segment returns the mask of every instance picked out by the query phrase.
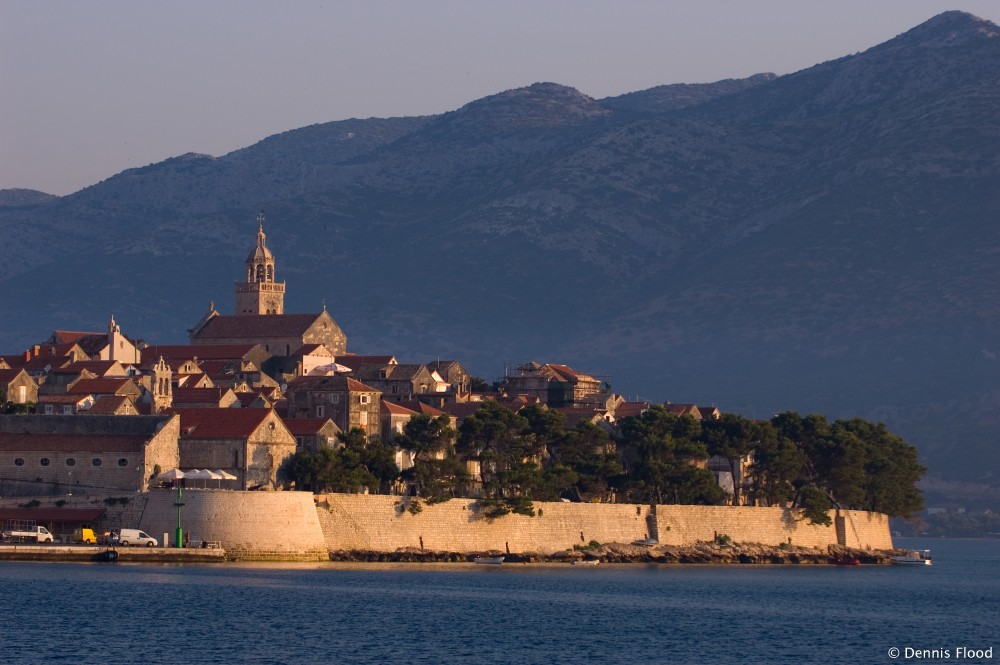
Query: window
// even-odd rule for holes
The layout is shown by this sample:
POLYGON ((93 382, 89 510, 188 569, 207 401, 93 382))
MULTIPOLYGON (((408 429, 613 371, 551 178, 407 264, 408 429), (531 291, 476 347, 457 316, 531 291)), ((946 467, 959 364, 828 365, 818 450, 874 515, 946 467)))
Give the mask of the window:
POLYGON ((66 415, 72 415, 72 406, 67 405, 63 405, 63 414, 66 415))
POLYGON ((26 386, 18 386, 18 396, 17 403, 26 403, 26 386))
POLYGON ((369 395, 359 395, 359 400, 361 404, 366 404, 370 403, 370 399, 371 399, 369 395))
POLYGON ((93 458, 92 461, 92 466, 96 467, 100 467, 102 465, 102 461, 101 458, 93 458))
POLYGON ((24 466, 25 462, 23 458, 15 458, 14 463, 17 467, 24 466))
POLYGON ((327 397, 327 401, 332 404, 336 404, 339 403, 339 395, 337 394, 328 394, 327 397))
POLYGON ((39 462, 41 466, 47 466, 51 463, 50 462, 49 458, 41 458, 39 462))
POLYGON ((66 466, 70 467, 75 466, 76 462, 75 458, 67 458, 65 461, 66 466))
POLYGON ((119 458, 118 461, 118 466, 120 467, 124 467, 128 466, 129 463, 127 458, 119 458))
POLYGON ((46 404, 44 407, 44 413, 47 415, 52 415, 53 413, 53 406, 50 404, 46 404))
POLYGON ((323 405, 317 405, 315 408, 315 413, 316 417, 320 418, 324 417, 325 413, 324 414, 325 409, 323 405))

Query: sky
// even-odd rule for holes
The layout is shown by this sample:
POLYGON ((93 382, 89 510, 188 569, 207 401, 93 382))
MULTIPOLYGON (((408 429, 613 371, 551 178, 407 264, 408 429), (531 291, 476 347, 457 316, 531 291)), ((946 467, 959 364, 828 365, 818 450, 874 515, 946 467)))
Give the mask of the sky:
POLYGON ((706 82, 767 72, 785 74, 877 45, 948 9, 960 9, 1000 24, 1000 3, 995 0, 841 0, 824 2, 803 0, 297 0, 287 3, 240 0, 137 2, 133 0, 0 0, 0 188, 28 188, 64 196, 121 172, 189 152, 222 155, 281 132, 312 124, 352 118, 409 116, 444 113, 491 94, 545 80, 571 86, 597 99, 665 84, 706 82))

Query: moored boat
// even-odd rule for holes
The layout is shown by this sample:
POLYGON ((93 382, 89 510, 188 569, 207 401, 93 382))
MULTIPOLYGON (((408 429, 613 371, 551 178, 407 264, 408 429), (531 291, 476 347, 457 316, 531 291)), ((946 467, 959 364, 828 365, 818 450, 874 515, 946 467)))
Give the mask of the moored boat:
POLYGON ((898 565, 932 565, 932 560, 930 550, 910 550, 904 555, 892 557, 891 562, 898 565))
POLYGON ((832 559, 832 563, 839 566, 856 566, 861 564, 860 559, 851 557, 840 557, 832 559))
POLYGON ((473 562, 477 564, 490 564, 495 565, 502 564, 504 560, 504 556, 497 556, 493 557, 478 557, 473 559, 473 562))
POLYGON ((576 565, 593 566, 599 565, 601 559, 576 559, 571 562, 572 565, 576 565))

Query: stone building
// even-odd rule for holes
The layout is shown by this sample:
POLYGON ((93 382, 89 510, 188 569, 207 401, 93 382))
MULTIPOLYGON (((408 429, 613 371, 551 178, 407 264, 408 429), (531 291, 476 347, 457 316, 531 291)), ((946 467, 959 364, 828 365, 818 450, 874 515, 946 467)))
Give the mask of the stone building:
POLYGON ((342 431, 346 432, 355 427, 365 430, 370 441, 381 436, 380 408, 381 394, 379 390, 352 378, 340 375, 300 377, 289 383, 286 392, 288 418, 330 418, 342 431))
POLYGON ((408 401, 416 399, 418 395, 430 395, 447 391, 448 386, 440 380, 440 377, 431 372, 426 365, 416 364, 388 364, 384 365, 360 365, 352 372, 352 377, 380 391, 385 399, 395 401, 408 401))
POLYGON ((32 496, 145 491, 156 472, 179 466, 178 441, 181 421, 175 416, 119 416, 3 415, 0 420, 0 496, 32 496))
POLYGON ((284 423, 295 437, 297 445, 297 451, 314 451, 324 446, 337 447, 341 444, 337 436, 342 430, 329 418, 299 418, 297 419, 285 419, 284 423))
POLYGON ((0 403, 7 402, 18 404, 25 404, 38 402, 39 386, 24 369, 0 369, 0 403))
POLYGON ((346 352, 346 336, 324 307, 322 312, 310 314, 285 314, 284 307, 285 284, 277 282, 274 256, 267 247, 261 215, 256 244, 246 261, 245 281, 235 283, 236 315, 221 315, 210 302, 208 313, 188 332, 191 345, 260 344, 272 356, 291 356, 303 346, 314 344, 322 345, 336 356, 346 352))
POLYGON ((185 409, 176 411, 180 418, 180 468, 223 470, 236 476, 234 483, 237 489, 272 489, 276 487, 278 470, 285 461, 296 452, 296 438, 272 409, 209 409, 185 409))
POLYGON ((510 395, 523 395, 535 397, 549 406, 556 407, 594 405, 604 405, 610 396, 609 387, 605 382, 561 364, 540 364, 533 361, 515 368, 504 377, 503 388, 510 395))

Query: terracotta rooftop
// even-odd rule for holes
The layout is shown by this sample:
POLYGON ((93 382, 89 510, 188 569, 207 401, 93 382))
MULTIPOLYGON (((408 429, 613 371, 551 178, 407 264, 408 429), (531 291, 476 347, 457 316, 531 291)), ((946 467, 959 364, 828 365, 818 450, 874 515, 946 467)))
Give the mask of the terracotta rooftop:
POLYGON ((417 415, 417 412, 405 407, 398 403, 387 401, 383 399, 380 404, 380 410, 384 413, 392 415, 406 415, 410 416, 417 415))
POLYGON ((378 389, 367 385, 355 379, 341 375, 331 376, 312 376, 298 377, 289 382, 287 393, 296 390, 310 390, 362 392, 368 392, 381 393, 378 389))
POLYGON ((241 360, 255 349, 261 345, 246 343, 244 344, 216 344, 194 345, 168 345, 150 346, 142 350, 142 363, 157 362, 160 356, 167 360, 188 360, 197 357, 199 361, 206 360, 241 360))
POLYGON ((112 377, 110 378, 84 379, 79 381, 67 390, 67 394, 117 394, 121 391, 139 387, 129 378, 125 377, 117 378, 112 377))
POLYGON ((196 335, 197 339, 227 339, 281 337, 301 336, 314 324, 321 315, 317 314, 249 315, 220 315, 210 319, 196 335))
POLYGON ((98 398, 86 413, 90 415, 114 415, 116 411, 126 404, 130 405, 134 411, 136 411, 134 403, 126 396, 105 395, 98 398))
POLYGON ((304 436, 318 434, 325 427, 333 421, 328 418, 295 418, 291 419, 283 419, 283 422, 292 434, 298 436, 304 436))
MULTIPOLYGON (((44 452, 48 451, 59 452, 98 453, 121 452, 141 452, 147 439, 141 435, 88 434, 46 434, 4 433, 0 432, 0 450, 8 452, 44 452)), ((66 418, 79 418, 82 416, 62 416, 66 418)))
POLYGON ((216 409, 197 408, 193 409, 179 409, 174 412, 181 417, 180 428, 182 439, 248 439, 254 432, 268 417, 273 412, 269 409, 216 409))

